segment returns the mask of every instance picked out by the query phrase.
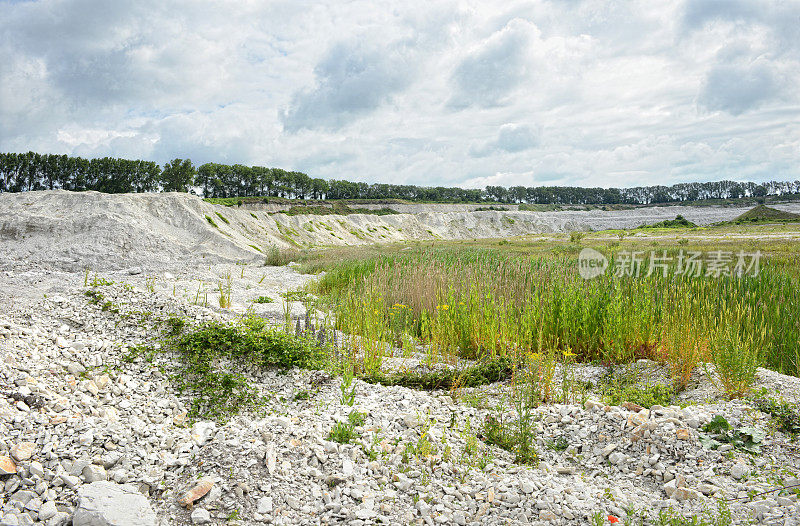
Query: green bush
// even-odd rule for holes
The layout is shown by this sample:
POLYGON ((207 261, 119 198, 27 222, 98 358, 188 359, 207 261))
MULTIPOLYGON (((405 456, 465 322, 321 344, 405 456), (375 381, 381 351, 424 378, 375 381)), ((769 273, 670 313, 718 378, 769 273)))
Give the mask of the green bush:
POLYGON ((780 402, 770 398, 764 399, 755 399, 752 403, 755 408, 764 413, 772 416, 778 430, 785 432, 794 436, 800 434, 800 410, 799 405, 781 401, 780 402))
POLYGON ((274 300, 272 298, 265 296, 260 296, 254 300, 252 301, 255 303, 259 304, 263 304, 272 303, 274 300))
POLYGON ((189 414, 190 417, 223 420, 236 414, 241 410, 257 408, 260 403, 260 397, 241 372, 243 366, 292 368, 322 368, 327 362, 327 353, 314 341, 291 335, 267 326, 263 319, 251 317, 238 324, 226 324, 213 322, 202 325, 187 333, 175 335, 172 346, 181 358, 180 370, 173 376, 180 392, 187 391, 194 395, 189 414))

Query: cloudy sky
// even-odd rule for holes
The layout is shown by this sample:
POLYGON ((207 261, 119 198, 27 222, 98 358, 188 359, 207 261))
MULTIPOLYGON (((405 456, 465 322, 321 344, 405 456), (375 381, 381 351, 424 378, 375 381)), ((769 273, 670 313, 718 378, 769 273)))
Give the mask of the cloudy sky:
POLYGON ((800 0, 693 0, 480 2, 437 0, 374 1, 232 0, 228 1, 102 0, 0 0, 0 151, 35 151, 90 156, 113 156, 164 161, 174 158, 283 167, 318 177, 379 182, 480 187, 488 184, 622 186, 728 179, 757 181, 800 177, 800 0))

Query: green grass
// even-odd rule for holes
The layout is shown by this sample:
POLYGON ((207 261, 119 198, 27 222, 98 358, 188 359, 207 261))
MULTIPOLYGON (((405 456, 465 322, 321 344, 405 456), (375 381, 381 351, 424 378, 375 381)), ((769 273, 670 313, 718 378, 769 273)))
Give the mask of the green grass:
POLYGON ((402 386, 422 390, 431 390, 475 387, 505 380, 511 377, 514 369, 514 364, 510 359, 504 357, 485 361, 476 365, 462 369, 447 369, 439 371, 426 373, 403 372, 387 373, 380 371, 375 371, 361 377, 364 381, 389 386, 402 386))
MULTIPOLYGON (((371 340, 398 343, 409 337, 426 346, 432 360, 451 361, 457 356, 484 360, 502 356, 518 360, 529 354, 574 353, 580 361, 599 360, 626 363, 644 356, 669 363, 678 379, 687 376, 699 361, 713 361, 724 375, 722 388, 732 396, 739 396, 751 381, 757 364, 790 374, 798 374, 800 319, 798 273, 800 258, 789 248, 775 245, 776 253, 763 259, 758 277, 650 275, 617 277, 609 274, 587 282, 577 275, 576 255, 581 246, 513 240, 502 247, 439 245, 423 245, 411 251, 390 250, 386 255, 354 252, 354 256, 315 264, 327 272, 312 288, 334 311, 339 329, 371 340)), ((623 253, 634 249, 657 250, 637 239, 605 248, 613 268, 623 253)), ((680 250, 709 249, 705 242, 664 247, 668 256, 676 260, 680 250)), ((716 245, 727 250, 756 250, 752 245, 716 245)), ((365 357, 379 362, 378 350, 368 348, 365 357)), ((597 241, 587 237, 582 243, 597 246, 597 241)))
POLYGON ((603 397, 604 401, 611 405, 619 405, 624 402, 631 402, 646 408, 656 405, 667 406, 671 405, 672 398, 674 394, 670 388, 666 386, 658 384, 643 387, 633 385, 621 386, 613 386, 605 389, 603 397))
POLYGON ((210 216, 206 215, 205 216, 205 217, 208 223, 215 228, 219 228, 218 227, 214 220, 210 216))
POLYGON ((777 429, 783 432, 796 436, 800 433, 800 407, 796 404, 783 401, 779 401, 769 398, 758 398, 752 401, 752 405, 763 413, 768 414, 772 417, 777 429))
POLYGON ((308 252, 295 249, 280 249, 276 247, 271 247, 267 252, 264 266, 283 266, 293 261, 299 262, 308 258, 308 252))
POLYGON ((228 224, 231 222, 219 212, 215 212, 216 214, 224 223, 228 224))

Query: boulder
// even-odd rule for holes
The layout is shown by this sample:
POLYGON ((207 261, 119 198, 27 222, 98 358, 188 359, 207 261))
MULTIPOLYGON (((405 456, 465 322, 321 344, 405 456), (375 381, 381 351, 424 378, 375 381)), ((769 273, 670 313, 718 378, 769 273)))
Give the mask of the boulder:
POLYGON ((146 497, 140 494, 133 486, 104 481, 99 481, 84 485, 78 489, 79 503, 72 520, 74 526, 156 526, 158 521, 146 497))

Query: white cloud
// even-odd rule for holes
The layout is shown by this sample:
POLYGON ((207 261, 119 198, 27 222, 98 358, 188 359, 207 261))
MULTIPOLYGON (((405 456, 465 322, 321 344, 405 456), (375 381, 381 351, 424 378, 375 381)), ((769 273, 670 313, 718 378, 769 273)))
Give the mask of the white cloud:
POLYGON ((495 106, 505 102, 508 95, 525 79, 529 72, 528 47, 532 39, 538 35, 538 30, 535 25, 515 18, 503 28, 478 45, 463 58, 454 71, 452 77, 455 92, 447 104, 453 108, 458 109, 474 105, 484 107, 495 106))
POLYGON ((476 142, 470 148, 470 154, 474 157, 485 157, 498 152, 505 152, 514 153, 523 152, 532 148, 539 144, 540 131, 535 127, 527 125, 509 124, 504 124, 498 129, 497 136, 486 142, 476 142))
POLYGON ((173 158, 300 168, 315 177, 432 185, 535 184, 605 186, 666 183, 720 178, 793 179, 800 177, 800 93, 800 3, 777 0, 687 0, 612 2, 598 0, 513 2, 503 6, 472 0, 394 3, 286 0, 270 2, 45 0, 17 3, 0 2, 0 149, 153 159, 161 163, 173 158))
POLYGON ((314 87, 296 92, 289 107, 281 113, 285 131, 294 132, 304 128, 311 129, 320 128, 336 131, 358 117, 375 109, 389 101, 392 94, 408 86, 414 75, 413 66, 401 42, 385 46, 377 46, 362 40, 353 39, 347 42, 341 42, 334 45, 314 70, 316 82, 314 87))

